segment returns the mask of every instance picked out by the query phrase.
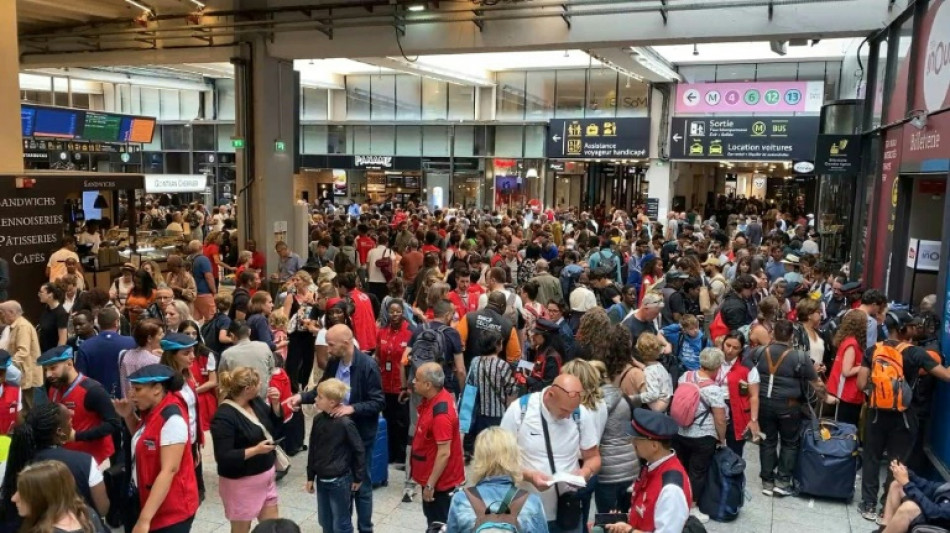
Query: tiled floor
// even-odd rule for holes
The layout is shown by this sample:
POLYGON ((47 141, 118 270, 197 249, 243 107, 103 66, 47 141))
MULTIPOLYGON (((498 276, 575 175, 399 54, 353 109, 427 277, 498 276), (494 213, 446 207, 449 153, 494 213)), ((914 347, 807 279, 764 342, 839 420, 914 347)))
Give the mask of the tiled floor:
MULTIPOLYGON (((792 497, 784 498, 768 498, 760 493, 758 447, 748 446, 744 455, 747 461, 747 502, 738 519, 730 523, 709 522, 706 526, 710 533, 868 533, 876 527, 859 516, 854 503, 847 505, 843 503, 792 497)), ((389 486, 377 488, 374 493, 374 524, 378 533, 424 533, 426 528, 420 502, 401 503, 404 473, 391 468, 389 486)), ((280 515, 298 522, 305 533, 319 533, 321 530, 317 522, 315 496, 304 491, 306 453, 300 453, 292 459, 293 466, 289 474, 279 482, 280 500, 280 515)), ((227 533, 229 529, 218 494, 213 454, 208 446, 205 451, 204 467, 207 497, 197 514, 193 529, 194 533, 227 533)))

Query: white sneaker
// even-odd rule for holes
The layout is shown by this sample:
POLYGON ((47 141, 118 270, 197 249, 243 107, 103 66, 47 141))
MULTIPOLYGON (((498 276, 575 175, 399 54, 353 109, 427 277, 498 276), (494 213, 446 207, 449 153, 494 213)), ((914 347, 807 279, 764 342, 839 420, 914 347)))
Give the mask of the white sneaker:
POLYGON ((698 519, 702 523, 704 524, 709 522, 710 518, 709 516, 701 512, 698 507, 694 507, 690 510, 690 514, 698 519))

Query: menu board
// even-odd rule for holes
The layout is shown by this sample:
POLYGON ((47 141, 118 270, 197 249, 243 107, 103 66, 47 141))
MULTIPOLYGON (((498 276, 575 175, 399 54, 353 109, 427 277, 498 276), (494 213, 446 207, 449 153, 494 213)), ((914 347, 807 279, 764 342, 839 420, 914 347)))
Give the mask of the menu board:
POLYGON ((123 142, 142 143, 147 144, 152 142, 155 126, 155 119, 144 117, 127 117, 122 118, 121 128, 118 133, 117 138, 119 142, 123 142))
POLYGON ((33 108, 22 106, 21 109, 21 121, 22 135, 25 137, 29 137, 33 135, 36 110, 33 108))
POLYGON ((81 133, 82 119, 83 112, 75 110, 68 109, 37 107, 35 110, 35 115, 33 137, 77 138, 81 133))
POLYGON ((104 142, 115 142, 119 137, 119 132, 123 117, 119 115, 115 115, 95 112, 86 112, 82 137, 86 140, 104 142))

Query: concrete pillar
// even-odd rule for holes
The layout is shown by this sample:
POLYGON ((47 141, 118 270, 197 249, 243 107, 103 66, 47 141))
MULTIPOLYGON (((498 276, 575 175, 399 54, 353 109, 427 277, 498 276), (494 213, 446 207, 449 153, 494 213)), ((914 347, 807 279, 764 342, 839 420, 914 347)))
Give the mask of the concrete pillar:
POLYGON ((0 173, 14 173, 23 171, 23 149, 21 128, 19 127, 20 105, 19 78, 19 59, 17 17, 17 1, 2 1, 0 5, 0 49, 0 116, 15 120, 16 127, 0 128, 0 173))
MULTIPOLYGON (((299 232, 308 230, 294 225, 293 190, 293 166, 297 132, 294 127, 296 81, 292 62, 268 56, 265 40, 256 40, 246 46, 245 68, 248 79, 247 90, 236 89, 236 110, 246 109, 248 113, 238 112, 238 121, 247 120, 248 132, 243 153, 238 156, 248 158, 249 165, 246 176, 242 176, 242 164, 238 164, 238 189, 243 190, 247 200, 239 202, 239 222, 247 229, 241 233, 256 239, 258 249, 266 253, 268 274, 276 272, 278 260, 274 247, 277 240, 283 240, 293 245, 299 232), (244 100, 249 100, 247 107, 244 100)), ((294 249, 301 257, 306 257, 307 250, 294 249)))
POLYGON ((672 167, 671 163, 662 161, 658 159, 652 159, 646 173, 646 178, 649 184, 648 191, 648 198, 659 198, 658 220, 665 221, 671 205, 672 197, 673 181, 671 177, 671 171, 672 167))

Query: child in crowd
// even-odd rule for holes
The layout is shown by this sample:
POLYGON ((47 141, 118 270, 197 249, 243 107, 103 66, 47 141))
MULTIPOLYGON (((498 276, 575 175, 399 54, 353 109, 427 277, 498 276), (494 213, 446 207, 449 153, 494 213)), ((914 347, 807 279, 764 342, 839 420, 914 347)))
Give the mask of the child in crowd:
POLYGON ((641 404, 656 412, 665 412, 672 398, 673 392, 672 380, 668 372, 659 361, 660 356, 665 345, 659 337, 650 333, 643 333, 637 338, 636 348, 645 367, 643 371, 644 381, 639 388, 640 392, 639 397, 641 404))
POLYGON ((364 446, 355 424, 349 416, 334 417, 329 414, 341 404, 349 388, 340 380, 333 378, 320 382, 317 388, 316 406, 320 412, 314 417, 311 433, 307 469, 307 491, 312 494, 316 488, 318 504, 318 522, 325 532, 353 533, 351 504, 352 493, 358 490, 364 479, 365 463, 364 446))
MULTIPOLYGON (((291 381, 288 375, 284 369, 284 359, 279 354, 275 354, 274 359, 274 365, 268 387, 275 388, 280 392, 279 401, 284 405, 283 412, 284 433, 285 439, 283 446, 285 450, 298 450, 302 448, 303 440, 302 431, 291 431, 290 423, 295 414, 301 415, 297 413, 285 403, 293 394, 291 388, 291 381)), ((278 480, 287 474, 287 470, 277 473, 278 480)))
POLYGON ((271 330, 274 344, 279 348, 274 352, 286 360, 288 348, 288 334, 287 332, 289 320, 283 309, 275 309, 269 317, 269 323, 271 330))
POLYGON ((673 354, 683 365, 687 371, 700 370, 699 354, 708 344, 695 315, 685 314, 680 319, 679 324, 672 324, 663 328, 659 333, 672 345, 673 354))

